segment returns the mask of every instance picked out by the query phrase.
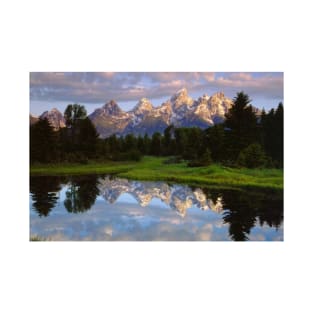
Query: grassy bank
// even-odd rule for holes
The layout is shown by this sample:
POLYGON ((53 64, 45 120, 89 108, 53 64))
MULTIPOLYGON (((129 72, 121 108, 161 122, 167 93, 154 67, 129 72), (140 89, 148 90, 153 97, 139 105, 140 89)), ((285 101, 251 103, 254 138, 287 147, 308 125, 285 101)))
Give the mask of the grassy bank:
POLYGON ((186 163, 172 164, 163 164, 165 158, 149 157, 145 156, 140 162, 118 162, 90 163, 85 165, 79 164, 69 164, 39 165, 30 167, 30 175, 64 175, 87 174, 114 174, 119 177, 137 180, 162 180, 172 182, 186 183, 196 185, 209 185, 219 187, 251 187, 260 188, 283 189, 283 170, 277 169, 241 169, 224 167, 216 164, 211 166, 194 168, 187 167, 186 163))

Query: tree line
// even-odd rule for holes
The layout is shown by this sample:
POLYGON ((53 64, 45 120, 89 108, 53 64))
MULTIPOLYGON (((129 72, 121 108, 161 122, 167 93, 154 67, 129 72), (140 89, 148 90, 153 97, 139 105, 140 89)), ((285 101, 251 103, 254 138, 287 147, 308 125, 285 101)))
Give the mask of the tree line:
POLYGON ((249 96, 240 91, 234 99, 234 104, 227 114, 223 123, 213 126, 203 130, 197 127, 183 128, 171 125, 166 128, 163 133, 157 132, 150 137, 146 134, 137 136, 130 134, 123 136, 113 135, 104 139, 100 138, 84 107, 78 104, 70 105, 66 108, 64 115, 66 122, 66 127, 55 131, 45 118, 30 126, 30 159, 31 163, 75 162, 86 163, 90 160, 112 160, 117 161, 126 160, 139 161, 143 155, 168 156, 167 163, 176 163, 186 159, 189 166, 204 166, 213 163, 219 163, 229 166, 240 166, 252 168, 257 167, 283 167, 283 104, 279 103, 278 108, 270 110, 267 114, 263 109, 261 116, 257 116, 250 102, 249 96))

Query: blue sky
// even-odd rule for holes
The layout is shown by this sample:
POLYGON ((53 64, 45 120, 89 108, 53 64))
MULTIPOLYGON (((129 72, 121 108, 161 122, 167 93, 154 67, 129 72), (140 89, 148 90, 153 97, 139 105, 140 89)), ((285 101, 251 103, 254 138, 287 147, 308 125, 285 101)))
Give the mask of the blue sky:
POLYGON ((283 102, 283 73, 279 72, 114 72, 30 72, 30 114, 39 115, 44 111, 56 108, 63 112, 69 103, 78 103, 85 106, 89 114, 113 98, 125 111, 132 109, 141 98, 147 97, 156 107, 168 99, 178 90, 186 87, 189 95, 195 99, 204 94, 210 95, 222 91, 227 97, 234 98, 237 92, 242 91, 246 92, 250 97, 254 106, 261 108, 269 109, 277 106, 279 102, 283 102))

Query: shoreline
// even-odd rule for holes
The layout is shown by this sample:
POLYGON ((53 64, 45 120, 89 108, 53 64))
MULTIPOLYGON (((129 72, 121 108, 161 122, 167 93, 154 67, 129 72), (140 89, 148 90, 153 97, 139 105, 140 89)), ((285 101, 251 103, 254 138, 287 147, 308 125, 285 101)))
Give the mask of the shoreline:
POLYGON ((194 185, 209 186, 219 188, 253 188, 283 190, 283 169, 260 169, 232 168, 223 166, 218 164, 202 167, 187 167, 186 162, 171 164, 164 164, 165 157, 155 157, 145 156, 141 161, 137 162, 107 161, 103 162, 91 161, 87 164, 46 164, 34 165, 30 167, 30 176, 51 176, 101 174, 114 175, 121 178, 125 178, 134 180, 157 181, 162 181, 194 185))

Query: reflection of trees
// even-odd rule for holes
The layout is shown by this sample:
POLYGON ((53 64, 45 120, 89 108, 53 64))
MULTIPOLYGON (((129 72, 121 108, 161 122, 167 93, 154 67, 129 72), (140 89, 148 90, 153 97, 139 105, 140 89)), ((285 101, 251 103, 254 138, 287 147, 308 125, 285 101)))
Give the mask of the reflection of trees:
POLYGON ((248 236, 250 233, 251 228, 253 228, 258 218, 261 226, 266 222, 270 227, 274 226, 278 229, 283 219, 283 210, 282 193, 272 192, 234 191, 223 191, 223 201, 225 209, 223 215, 224 223, 229 223, 229 234, 232 239, 236 241, 244 241, 249 239, 248 236))
POLYGON ((97 176, 79 176, 77 177, 73 177, 69 188, 66 192, 66 198, 64 201, 64 205, 68 212, 73 213, 78 213, 83 212, 89 210, 94 203, 99 192, 97 185, 97 176))
POLYGON ((283 192, 270 192, 272 193, 267 192, 266 196, 262 200, 262 205, 258 211, 258 215, 261 227, 265 223, 267 223, 270 227, 274 227, 278 229, 283 221, 283 192))
POLYGON ((59 177, 54 176, 50 177, 42 176, 30 176, 30 191, 32 195, 33 205, 33 209, 37 212, 40 217, 47 217, 52 209, 56 205, 58 198, 57 192, 61 189, 60 185, 61 181, 59 177))
POLYGON ((225 210, 223 214, 224 223, 229 223, 229 234, 231 238, 235 241, 243 241, 248 240, 248 236, 252 227, 254 227, 256 220, 256 210, 249 206, 249 203, 246 198, 242 193, 240 193, 229 191, 227 195, 223 197, 225 210))

